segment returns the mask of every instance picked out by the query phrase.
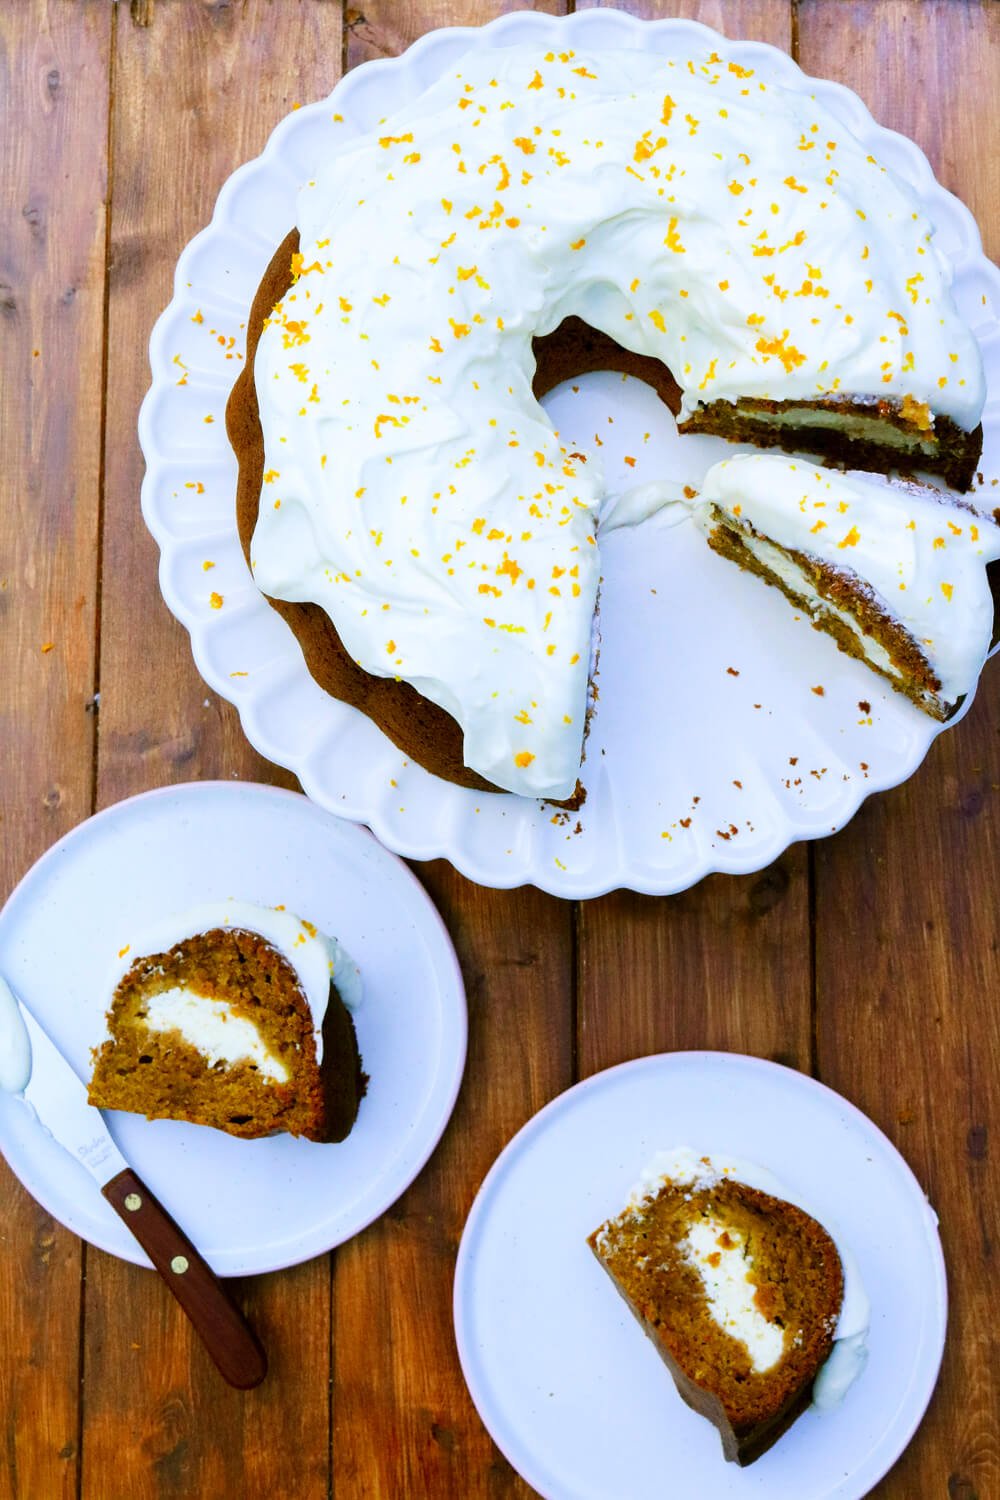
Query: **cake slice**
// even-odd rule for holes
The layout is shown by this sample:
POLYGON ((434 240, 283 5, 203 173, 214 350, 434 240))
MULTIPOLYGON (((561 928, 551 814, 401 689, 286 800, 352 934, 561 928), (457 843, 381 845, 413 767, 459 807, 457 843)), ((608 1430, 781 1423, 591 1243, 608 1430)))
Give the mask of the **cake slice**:
POLYGON ((200 907, 167 920, 121 951, 112 978, 107 1037, 96 1052, 88 1099, 94 1105, 211 1126, 236 1136, 253 1139, 279 1130, 323 1142, 344 1140, 353 1126, 366 1085, 350 1010, 361 996, 357 967, 337 942, 286 911, 230 901, 200 907))
POLYGON ((834 473, 803 460, 770 455, 744 455, 715 464, 708 472, 692 514, 715 551, 779 588, 815 627, 832 636, 843 651, 865 662, 931 717, 946 722, 974 686, 996 632, 987 565, 1000 557, 1000 526, 949 492, 914 484, 890 483, 872 475, 834 473))
POLYGON ((726 1460, 748 1465, 767 1450, 810 1403, 816 1379, 840 1337, 846 1341, 822 1404, 835 1405, 864 1364, 868 1309, 852 1260, 846 1256, 852 1284, 845 1301, 845 1267, 832 1236, 800 1206, 739 1179, 745 1175, 777 1185, 768 1173, 720 1158, 700 1157, 686 1147, 664 1154, 633 1195, 626 1209, 591 1233, 588 1243, 666 1364, 684 1401, 718 1428, 726 1460))

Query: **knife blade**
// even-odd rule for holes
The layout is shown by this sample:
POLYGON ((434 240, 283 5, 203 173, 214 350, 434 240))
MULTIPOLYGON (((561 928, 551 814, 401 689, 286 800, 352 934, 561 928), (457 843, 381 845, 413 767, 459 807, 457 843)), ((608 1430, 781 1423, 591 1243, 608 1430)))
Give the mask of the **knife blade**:
POLYGON ((89 1171, 103 1194, 143 1249, 195 1328, 223 1377, 232 1385, 245 1390, 259 1384, 268 1371, 265 1352, 245 1318, 199 1252, 123 1157, 110 1135, 100 1110, 88 1103, 85 1086, 61 1052, 0 975, 0 1085, 21 1099, 45 1130, 89 1171), (25 1083, 24 1037, 30 1049, 30 1072, 25 1083))

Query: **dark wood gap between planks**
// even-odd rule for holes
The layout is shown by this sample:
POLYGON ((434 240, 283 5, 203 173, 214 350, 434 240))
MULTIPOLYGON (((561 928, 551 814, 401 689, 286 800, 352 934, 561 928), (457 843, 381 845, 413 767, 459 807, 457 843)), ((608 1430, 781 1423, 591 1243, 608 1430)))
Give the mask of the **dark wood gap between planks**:
POLYGON ((105 226, 101 388, 96 553, 95 609, 94 614, 94 659, 92 689, 92 741, 90 813, 96 813, 98 806, 98 778, 100 735, 100 701, 105 498, 107 431, 110 312, 111 243, 114 177, 113 136, 114 88, 119 9, 116 3, 112 8, 110 23, 106 157, 105 226))

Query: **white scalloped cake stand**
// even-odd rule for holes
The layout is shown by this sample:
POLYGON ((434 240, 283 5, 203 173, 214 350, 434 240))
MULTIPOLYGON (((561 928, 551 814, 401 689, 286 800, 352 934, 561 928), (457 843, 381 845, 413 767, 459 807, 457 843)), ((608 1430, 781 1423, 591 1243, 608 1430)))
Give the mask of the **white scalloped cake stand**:
MULTIPOLYGON (((983 255, 977 226, 965 206, 936 183, 926 158, 912 142, 875 124, 859 98, 840 85, 808 78, 786 55, 765 44, 732 41, 689 20, 643 22, 615 11, 594 10, 559 19, 532 13, 510 14, 482 28, 433 31, 397 59, 370 62, 347 75, 326 100, 295 111, 276 128, 263 154, 237 171, 221 191, 211 224, 186 247, 176 268, 174 296, 150 337, 152 384, 143 404, 138 430, 148 469, 141 493, 144 516, 161 549, 160 582, 166 604, 190 632, 195 661, 206 682, 238 708, 247 737, 265 757, 294 771, 308 795, 329 810, 368 824, 387 847, 410 858, 444 857, 479 883, 503 888, 529 882, 564 897, 590 897, 621 886, 661 895, 686 888, 714 870, 744 874, 766 866, 791 842, 835 832, 849 820, 865 796, 903 781, 917 768, 941 728, 797 618, 782 597, 713 555, 687 522, 670 528, 662 517, 604 539, 599 697, 582 774, 588 796, 581 813, 568 818, 549 805, 508 795, 475 793, 444 782, 407 760, 365 716, 325 695, 311 680, 292 634, 254 587, 240 550, 234 516, 236 465, 225 436, 224 407, 241 362, 249 304, 276 245, 295 221, 296 186, 330 145, 328 125, 335 110, 351 133, 363 132, 419 93, 467 51, 523 43, 589 49, 632 45, 674 56, 711 51, 755 69, 759 78, 810 92, 917 191, 955 268, 955 300, 982 343, 988 384, 982 468, 988 493, 1000 468, 1000 273, 983 255)), ((555 425, 582 444, 602 433, 604 467, 612 490, 668 476, 697 485, 710 463, 734 449, 716 438, 679 438, 665 409, 641 383, 598 374, 562 387, 545 401, 555 425)))

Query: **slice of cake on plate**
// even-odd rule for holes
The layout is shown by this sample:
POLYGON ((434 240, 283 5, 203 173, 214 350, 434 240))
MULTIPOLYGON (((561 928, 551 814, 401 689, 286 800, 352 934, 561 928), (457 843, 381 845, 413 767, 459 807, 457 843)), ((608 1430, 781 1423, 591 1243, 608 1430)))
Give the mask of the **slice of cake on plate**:
POLYGON ((780 1184, 764 1169, 723 1156, 699 1156, 687 1147, 662 1153, 644 1175, 624 1210, 591 1233, 588 1243, 669 1368, 682 1399, 719 1429, 726 1458, 746 1466, 767 1450, 809 1405, 836 1406, 865 1364, 869 1308, 853 1258, 809 1212, 787 1198, 780 1184))
POLYGON ((165 920, 122 949, 112 976, 107 1038, 96 1051, 89 1098, 94 1105, 212 1126, 245 1139, 282 1131, 323 1142, 344 1140, 353 1126, 366 1085, 350 1010, 361 999, 358 968, 337 942, 285 910, 227 901, 201 906, 165 920))

